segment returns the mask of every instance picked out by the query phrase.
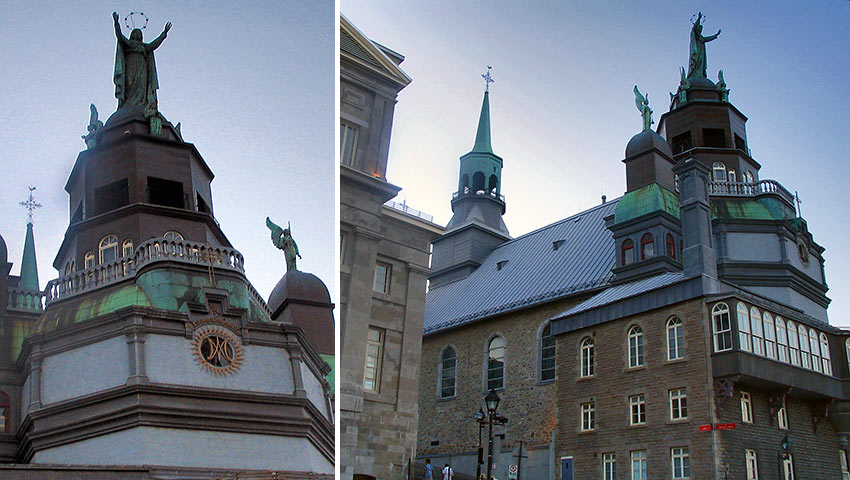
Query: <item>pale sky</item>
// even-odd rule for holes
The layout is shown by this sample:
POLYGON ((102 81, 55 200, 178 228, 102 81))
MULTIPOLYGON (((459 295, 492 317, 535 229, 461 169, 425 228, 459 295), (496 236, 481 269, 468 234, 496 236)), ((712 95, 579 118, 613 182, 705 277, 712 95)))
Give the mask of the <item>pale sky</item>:
POLYGON ((645 2, 577 1, 538 1, 400 2, 389 0, 341 0, 341 12, 368 36, 407 57, 400 66, 414 81, 400 93, 395 111, 387 180, 404 188, 396 199, 432 215, 444 226, 451 217, 450 197, 457 184, 459 157, 472 149, 484 86, 480 75, 492 64, 491 113, 493 150, 504 159, 501 190, 507 200, 506 224, 514 237, 598 204, 603 193, 613 200, 625 192, 624 150, 628 140, 643 127, 632 90, 636 83, 649 98, 656 122, 669 107, 669 92, 676 92, 680 66, 687 66, 691 18, 702 9, 706 36, 722 29, 720 37, 707 45, 708 76, 716 81, 718 70, 723 68, 732 103, 748 117, 747 135, 754 159, 761 164, 760 179, 775 179, 802 199, 802 212, 817 243, 825 248, 830 324, 850 327, 850 248, 850 215, 843 195, 850 185, 850 116, 846 110, 850 102, 850 55, 846 54, 850 31, 850 0, 817 0, 808 2, 672 1, 645 2))
POLYGON ((194 144, 216 176, 212 184, 214 214, 233 246, 244 255, 247 277, 266 299, 286 269, 283 253, 272 245, 264 220, 267 215, 282 226, 289 220, 303 259, 298 261, 299 270, 314 273, 326 283, 336 300, 334 161, 336 120, 334 110, 334 1, 217 2, 207 1, 155 2, 144 0, 112 2, 0 2, 0 44, 3 52, 0 67, 0 96, 2 103, 0 138, 0 213, 0 233, 8 245, 13 274, 18 274, 25 234, 26 211, 17 204, 26 198, 28 185, 37 186, 36 200, 45 206, 35 212, 34 229, 41 287, 58 274, 51 266, 69 222, 68 196, 63 188, 78 153, 86 148, 82 139, 89 121, 89 103, 95 103, 104 122, 117 108, 112 79, 116 43, 111 14, 117 10, 122 20, 130 11, 143 12, 150 19, 143 39, 153 41, 168 20, 174 25, 163 44, 156 51, 159 109, 171 123, 182 122, 183 139, 194 144))

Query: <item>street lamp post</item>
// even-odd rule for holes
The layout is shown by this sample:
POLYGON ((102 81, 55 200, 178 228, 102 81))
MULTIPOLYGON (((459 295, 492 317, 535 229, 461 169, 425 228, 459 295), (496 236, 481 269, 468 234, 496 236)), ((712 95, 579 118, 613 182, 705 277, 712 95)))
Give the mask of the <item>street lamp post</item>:
POLYGON ((477 467, 475 480, 480 480, 481 472, 481 466, 483 458, 482 441, 482 434, 485 421, 485 415, 482 409, 478 409, 480 410, 472 417, 478 422, 479 428, 478 446, 477 455, 477 467))
POLYGON ((492 456, 493 442, 493 425, 500 399, 495 390, 491 390, 485 397, 485 404, 487 408, 488 414, 489 429, 488 434, 488 446, 487 469, 487 480, 491 479, 493 455, 492 456))

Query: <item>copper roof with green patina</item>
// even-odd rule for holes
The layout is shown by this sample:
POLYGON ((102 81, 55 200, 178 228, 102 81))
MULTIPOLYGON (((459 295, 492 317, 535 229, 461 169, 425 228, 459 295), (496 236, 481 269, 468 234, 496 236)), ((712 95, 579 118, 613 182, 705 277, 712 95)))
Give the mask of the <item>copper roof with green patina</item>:
POLYGON ((655 183, 650 184, 625 194, 618 202, 615 214, 615 223, 619 223, 640 217, 647 214, 661 211, 666 212, 676 218, 680 217, 679 199, 675 194, 655 183))
POLYGON ((787 220, 795 218, 795 213, 784 204, 780 199, 770 196, 762 196, 757 198, 725 197, 711 197, 712 214, 712 218, 719 219, 746 220, 787 220))

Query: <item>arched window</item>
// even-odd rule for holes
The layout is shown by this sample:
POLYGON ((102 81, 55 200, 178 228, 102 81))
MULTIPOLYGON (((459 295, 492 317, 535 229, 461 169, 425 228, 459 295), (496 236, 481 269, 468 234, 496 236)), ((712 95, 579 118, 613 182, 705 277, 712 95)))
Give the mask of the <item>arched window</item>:
POLYGON ((163 234, 163 238, 167 240, 179 241, 183 241, 184 239, 183 235, 176 231, 172 230, 168 231, 163 234))
POLYGON ((73 257, 66 262, 64 270, 64 273, 66 276, 71 274, 75 272, 76 269, 75 260, 73 257))
POLYGON ((95 256, 93 252, 89 251, 85 253, 84 258, 84 268, 87 269, 94 267, 95 263, 95 256))
POLYGON ((555 379, 555 360, 556 354, 555 339, 551 331, 551 323, 546 323, 541 332, 539 350, 540 365, 539 378, 541 382, 546 381, 550 381, 555 379))
POLYGON ((492 193, 495 194, 498 188, 498 179, 496 175, 491 175, 489 178, 488 193, 492 193))
POLYGON ((785 323, 781 317, 777 316, 776 319, 776 335, 778 355, 779 360, 782 362, 788 363, 788 346, 787 331, 785 323))
POLYGON ((800 324, 798 327, 799 342, 801 357, 801 363, 804 368, 811 368, 809 349, 808 333, 804 325, 800 324))
POLYGON ((118 257, 118 238, 114 235, 108 235, 99 242, 99 263, 102 265, 115 261, 118 257))
POLYGON ((724 164, 720 162, 715 162, 712 166, 712 171, 713 181, 718 182, 726 182, 726 168, 724 164))
POLYGON ((456 396, 456 374, 457 354, 454 348, 450 346, 446 346, 441 354, 439 368, 439 377, 440 387, 439 385, 440 398, 447 398, 456 396))
POLYGON ((825 333, 820 333, 820 348, 823 365, 823 373, 828 375, 832 375, 831 358, 828 339, 825 333))
POLYGON ((122 257, 126 257, 132 255, 134 250, 133 248, 133 244, 132 240, 128 238, 129 239, 125 239, 122 243, 122 257))
POLYGON ((737 322, 739 334, 739 348, 744 351, 752 351, 750 331, 748 310, 745 304, 738 302, 737 305, 737 322))
POLYGON ((463 192, 464 188, 468 188, 469 186, 469 177, 466 173, 461 176, 460 186, 459 187, 459 191, 463 192))
POLYGON ((677 317, 671 317, 668 321, 666 326, 667 336, 667 360, 674 360, 684 358, 683 322, 677 317))
POLYGON ((472 188, 475 193, 484 190, 485 186, 485 175, 481 172, 475 172, 473 175, 473 183, 472 188))
POLYGON ((812 369, 816 371, 821 371, 821 364, 819 343, 819 339, 816 330, 809 328, 809 335, 810 351, 812 358, 812 369))
POLYGON ((504 372, 505 340, 500 336, 496 336, 490 342, 488 348, 487 377, 487 390, 500 389, 504 388, 504 372))
POLYGON ((790 319, 787 323, 787 328, 789 351, 789 357, 791 365, 799 366, 801 365, 797 327, 790 319))
POLYGON ((753 174, 751 171, 747 171, 745 172, 744 173, 744 179, 746 183, 751 183, 749 184, 755 183, 753 174))
POLYGON ((727 173, 728 182, 733 183, 737 182, 736 175, 736 171, 733 169, 729 169, 727 173))
POLYGON ((676 252, 675 241, 671 233, 667 233, 665 239, 666 255, 671 258, 675 260, 677 257, 676 252))
POLYGON ((753 347, 753 352, 759 355, 764 355, 764 344, 762 323, 762 319, 759 310, 754 307, 751 307, 750 312, 750 319, 753 347))
POLYGON ((642 329, 638 326, 632 326, 628 333, 629 361, 629 368, 639 367, 644 365, 644 343, 642 329))
POLYGON ((723 303, 717 303, 712 310, 712 324, 714 335, 714 346, 715 352, 727 351, 732 349, 732 340, 730 316, 727 304, 723 303))
POLYGON ((9 433, 11 424, 11 404, 9 395, 2 391, 0 391, 0 432, 5 433, 9 433))
POLYGON ((581 342, 581 366, 580 377, 589 377, 594 375, 595 369, 595 355, 594 340, 590 337, 586 337, 581 342))
POLYGON ((621 245, 621 265, 624 266, 634 263, 634 242, 630 239, 625 239, 621 245))
POLYGON ((766 310, 763 314, 763 321, 765 345, 765 351, 767 358, 776 359, 775 325, 773 317, 766 310))
POLYGON ((654 241, 653 236, 649 233, 647 233, 642 236, 641 241, 641 260, 645 260, 654 256, 654 241))

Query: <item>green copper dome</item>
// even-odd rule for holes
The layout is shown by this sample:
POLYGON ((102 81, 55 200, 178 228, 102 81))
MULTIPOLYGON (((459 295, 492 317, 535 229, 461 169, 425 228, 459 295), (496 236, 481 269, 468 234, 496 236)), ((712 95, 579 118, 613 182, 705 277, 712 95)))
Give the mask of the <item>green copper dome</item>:
POLYGON ((680 218, 679 200, 675 194, 655 183, 654 183, 627 193, 619 200, 615 214, 615 223, 621 223, 650 213, 662 211, 668 213, 676 218, 680 218))

